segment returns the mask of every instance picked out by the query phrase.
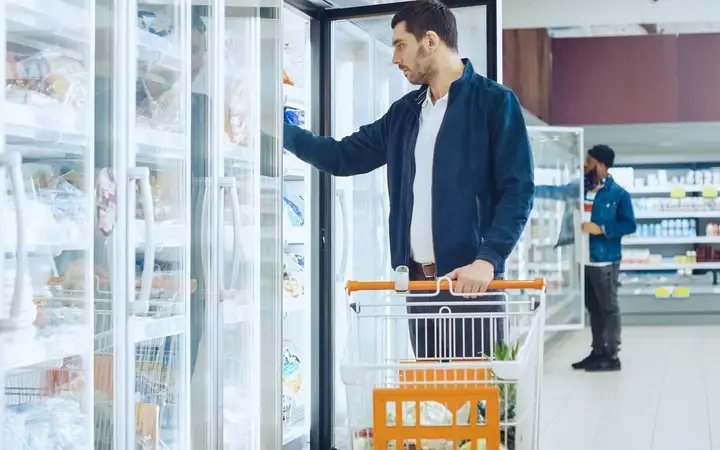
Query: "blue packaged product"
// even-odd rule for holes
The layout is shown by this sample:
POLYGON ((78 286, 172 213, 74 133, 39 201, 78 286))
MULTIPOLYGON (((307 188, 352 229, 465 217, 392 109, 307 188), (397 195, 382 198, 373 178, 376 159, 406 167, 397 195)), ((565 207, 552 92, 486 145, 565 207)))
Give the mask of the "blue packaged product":
POLYGON ((283 198, 286 212, 290 220, 291 226, 304 226, 304 202, 302 196, 292 196, 284 195, 283 198))
POLYGON ((301 126, 305 125, 305 111, 294 108, 288 107, 284 107, 284 119, 286 123, 293 125, 301 126))

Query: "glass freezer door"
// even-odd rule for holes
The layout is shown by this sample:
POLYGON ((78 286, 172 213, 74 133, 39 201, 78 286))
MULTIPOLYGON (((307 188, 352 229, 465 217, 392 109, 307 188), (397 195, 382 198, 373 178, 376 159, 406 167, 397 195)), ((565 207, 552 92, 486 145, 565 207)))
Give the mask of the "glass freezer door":
POLYGON ((0 3, 0 60, 6 77, 5 90, 0 98, 0 277, 0 383, 2 394, 0 449, 59 448, 70 442, 76 448, 99 448, 93 438, 93 405, 98 403, 93 393, 93 299, 100 282, 93 274, 93 230, 95 177, 93 147, 94 40, 95 34, 94 0, 46 0, 42 2, 7 0, 0 3))
MULTIPOLYGON (((375 361, 371 353, 376 349, 376 337, 385 333, 380 327, 362 330, 362 349, 345 347, 348 315, 344 285, 347 280, 383 280, 391 277, 388 225, 389 208, 385 167, 367 174, 348 178, 334 178, 334 213, 333 249, 335 270, 334 309, 335 348, 334 353, 335 366, 334 393, 334 448, 351 450, 353 437, 348 431, 348 425, 355 429, 369 428, 372 422, 370 412, 359 407, 357 395, 370 395, 370 391, 361 393, 360 388, 346 389, 340 368, 343 358, 354 352, 375 361)), ((372 122, 382 116, 393 102, 416 87, 410 86, 400 71, 392 63, 392 17, 405 3, 388 4, 327 10, 331 23, 331 65, 332 95, 330 104, 332 136, 338 139, 353 133, 361 126, 372 122)), ((466 2, 453 8, 458 22, 460 54, 472 61, 477 72, 495 79, 499 53, 493 38, 490 53, 488 49, 487 31, 495 29, 495 11, 481 3, 466 2)), ((373 302, 382 301, 382 294, 363 294, 362 301, 373 302)), ((396 338, 407 340, 410 353, 410 342, 405 327, 396 338)))
POLYGON ((280 2, 216 1, 193 1, 192 10, 193 32, 190 51, 193 71, 191 107, 191 194, 190 269, 199 289, 191 295, 190 335, 191 339, 191 415, 192 449, 252 450, 280 448, 282 443, 280 374, 281 336, 281 194, 279 127, 281 123, 280 40, 280 2))
POLYGON ((529 126, 528 131, 534 156, 536 193, 532 212, 522 236, 508 262, 508 276, 520 279, 546 278, 548 285, 546 300, 546 331, 550 332, 583 328, 585 320, 584 291, 584 257, 588 250, 588 235, 581 232, 583 196, 583 132, 582 128, 529 126))

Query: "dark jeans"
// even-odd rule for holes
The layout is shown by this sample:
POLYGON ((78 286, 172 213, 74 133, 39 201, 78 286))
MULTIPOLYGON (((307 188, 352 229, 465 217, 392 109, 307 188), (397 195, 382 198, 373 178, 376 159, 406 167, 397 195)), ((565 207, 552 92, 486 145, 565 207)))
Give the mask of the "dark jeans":
MULTIPOLYGON (((504 338, 504 323, 501 317, 495 318, 476 318, 438 319, 430 318, 412 319, 408 320, 411 343, 416 358, 442 359, 451 358, 477 358, 483 355, 491 356, 495 342, 501 343, 504 338)), ((408 314, 431 314, 441 317, 441 309, 445 303, 462 301, 467 299, 460 296, 454 296, 445 290, 436 296, 424 297, 410 297, 409 302, 435 302, 438 306, 408 306, 408 314)), ((487 312, 504 312, 504 305, 485 305, 457 306, 450 307, 453 314, 467 314, 487 312)), ((483 296, 466 301, 501 301, 504 297, 498 296, 483 296)), ((426 279, 423 273, 415 273, 411 270, 410 276, 411 280, 422 280, 426 279)), ((502 279, 504 275, 498 274, 495 279, 502 279)))
POLYGON ((599 353, 606 352, 613 357, 619 352, 621 343, 621 323, 617 292, 618 288, 618 279, 620 263, 615 263, 605 266, 585 266, 585 304, 589 314, 592 333, 592 347, 594 352, 599 353))

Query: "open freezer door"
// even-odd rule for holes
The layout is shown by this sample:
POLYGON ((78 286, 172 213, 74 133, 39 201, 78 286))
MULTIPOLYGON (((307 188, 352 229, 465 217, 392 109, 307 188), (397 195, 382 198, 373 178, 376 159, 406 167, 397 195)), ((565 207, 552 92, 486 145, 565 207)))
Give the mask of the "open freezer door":
MULTIPOLYGON (((325 9, 321 15, 321 54, 330 60, 321 65, 324 84, 321 88, 326 119, 322 125, 324 132, 338 139, 355 132, 360 126, 371 123, 385 114, 392 103, 416 87, 409 84, 403 75, 392 62, 393 53, 391 20, 394 14, 410 2, 392 2, 380 4, 325 9)), ((329 253, 331 272, 320 276, 332 277, 331 302, 333 322, 333 387, 329 394, 333 399, 333 424, 332 449, 350 449, 348 429, 349 412, 355 408, 349 403, 340 369, 345 354, 348 308, 344 287, 346 280, 382 280, 391 277, 388 219, 389 210, 386 173, 383 167, 367 174, 348 178, 332 178, 327 191, 320 194, 328 199, 319 203, 331 205, 332 249, 329 253)), ((469 58, 477 72, 493 80, 500 80, 501 48, 498 35, 499 21, 496 1, 449 0, 443 2, 453 9, 458 25, 460 56, 469 58)), ((363 351, 381 351, 377 339, 390 331, 379 323, 363 330, 363 351)), ((406 326, 396 326, 397 339, 406 339, 408 356, 412 355, 406 326)), ((362 301, 382 301, 378 293, 363 293, 362 301)), ((312 442, 321 449, 325 442, 312 442)))

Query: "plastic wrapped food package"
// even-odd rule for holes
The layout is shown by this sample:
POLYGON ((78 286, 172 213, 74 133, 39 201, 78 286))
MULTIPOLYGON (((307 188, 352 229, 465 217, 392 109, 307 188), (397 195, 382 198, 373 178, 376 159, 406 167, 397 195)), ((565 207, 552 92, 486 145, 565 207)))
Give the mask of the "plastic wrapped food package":
POLYGON ((286 213, 286 216, 289 221, 291 226, 304 226, 304 198, 302 194, 296 195, 286 192, 283 197, 284 205, 284 209, 286 213))
POLYGON ((304 258, 300 255, 289 253, 285 253, 284 256, 282 278, 283 276, 283 286, 285 294, 292 298, 296 298, 305 294, 305 285, 304 258))
POLYGON ((29 57, 11 56, 7 57, 6 80, 7 99, 13 102, 37 106, 60 105, 69 107, 75 110, 84 110, 87 102, 88 73, 80 62, 52 50, 44 50, 29 57))
POLYGON ((181 87, 177 82, 177 73, 157 64, 151 64, 146 67, 139 67, 138 85, 140 100, 137 106, 138 124, 144 124, 158 130, 177 132, 181 130, 180 116, 181 108, 181 87))
POLYGON ((283 400, 283 421, 292 421, 293 413, 295 406, 295 398, 299 392, 302 386, 302 369, 300 359, 297 353, 294 349, 292 343, 286 342, 283 348, 282 363, 283 361, 282 372, 283 400))
POLYGON ((41 404, 25 404, 7 407, 5 412, 4 437, 4 449, 9 450, 73 450, 86 448, 88 443, 84 439, 87 433, 84 427, 84 417, 78 401, 68 395, 62 395, 55 397, 50 397, 41 404))
POLYGON ((251 90, 246 80, 239 78, 230 81, 227 91, 226 105, 225 132, 233 145, 246 147, 250 145, 252 135, 250 133, 251 128, 250 119, 252 101, 251 94, 251 90))
POLYGON ((304 87, 304 81, 303 73, 304 69, 303 64, 303 55, 296 53, 303 51, 302 46, 296 47, 289 43, 285 43, 283 50, 283 83, 287 85, 300 87, 304 87))

